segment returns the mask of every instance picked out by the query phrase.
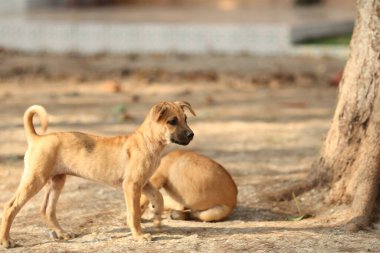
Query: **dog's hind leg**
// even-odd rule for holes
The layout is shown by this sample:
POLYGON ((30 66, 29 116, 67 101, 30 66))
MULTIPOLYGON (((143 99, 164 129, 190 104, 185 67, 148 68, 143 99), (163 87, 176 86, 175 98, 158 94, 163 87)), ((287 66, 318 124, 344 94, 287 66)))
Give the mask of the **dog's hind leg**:
POLYGON ((164 206, 163 198, 161 193, 155 188, 154 188, 150 182, 149 182, 142 188, 142 193, 148 198, 151 203, 153 207, 154 213, 154 223, 156 227, 160 227, 161 223, 161 218, 164 206))
MULTIPOLYGON (((156 197, 157 193, 150 194, 151 190, 150 191, 150 185, 154 190, 155 188, 158 192, 162 186, 166 183, 166 177, 165 177, 159 173, 157 173, 153 175, 148 183, 149 185, 145 190, 143 189, 142 193, 143 193, 141 197, 140 202, 141 213, 145 213, 144 212, 148 206, 149 202, 151 202, 155 200, 155 195, 156 197)), ((162 196, 159 192, 158 194, 159 194, 162 196)))
POLYGON ((2 246, 6 248, 10 248, 16 246, 14 242, 11 239, 9 233, 12 223, 15 217, 20 210, 25 204, 29 200, 37 193, 41 190, 44 185, 46 184, 47 180, 43 175, 39 177, 35 177, 32 175, 24 175, 18 188, 15 194, 10 201, 6 203, 4 207, 1 227, 0 232, 0 242, 2 246))
POLYGON ((209 222, 210 221, 218 221, 223 219, 228 216, 231 212, 232 210, 229 206, 223 205, 218 205, 203 211, 192 211, 191 214, 192 217, 200 220, 203 221, 209 222))
POLYGON ((46 222, 49 228, 52 229, 50 236, 56 239, 61 239, 66 240, 74 237, 74 235, 70 233, 65 232, 59 224, 56 217, 56 205, 63 187, 65 185, 66 175, 57 175, 50 179, 46 187, 46 191, 43 204, 40 211, 46 222))

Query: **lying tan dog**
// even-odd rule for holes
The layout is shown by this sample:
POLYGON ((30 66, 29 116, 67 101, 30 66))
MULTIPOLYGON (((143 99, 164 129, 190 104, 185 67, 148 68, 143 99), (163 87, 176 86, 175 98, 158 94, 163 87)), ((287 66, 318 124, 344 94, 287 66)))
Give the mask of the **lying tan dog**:
POLYGON ((186 146, 192 139, 194 134, 187 124, 184 108, 190 109, 191 114, 196 115, 188 102, 162 102, 152 108, 142 124, 135 132, 128 136, 102 137, 76 132, 60 132, 43 135, 37 135, 33 125, 33 117, 36 113, 41 121, 43 129, 47 128, 47 114, 44 108, 40 106, 32 106, 24 113, 24 124, 28 144, 28 148, 25 155, 25 167, 19 187, 11 200, 5 204, 0 233, 0 243, 7 248, 16 246, 9 235, 11 225, 16 215, 25 203, 30 199, 47 184, 47 189, 41 211, 48 225, 57 239, 68 239, 74 236, 70 233, 65 232, 58 223, 56 216, 56 205, 67 175, 73 175, 105 183, 112 186, 123 188, 127 207, 127 222, 131 229, 133 237, 138 240, 149 240, 151 235, 142 233, 140 221, 141 217, 141 210, 139 204, 141 193, 147 195, 156 205, 155 223, 159 226, 163 204, 162 196, 148 181, 158 167, 160 160, 160 153, 168 143, 175 143, 186 146))
MULTIPOLYGON (((191 151, 174 151, 162 158, 160 166, 150 180, 151 184, 158 189, 164 188, 167 194, 164 198, 164 204, 166 209, 173 210, 176 217, 171 217, 178 219, 186 219, 186 214, 190 214, 190 218, 194 218, 203 221, 218 221, 227 217, 236 206, 237 198, 237 187, 229 173, 219 164, 209 158, 191 151)), ((148 199, 143 195, 140 203, 144 211, 148 204, 148 199)))

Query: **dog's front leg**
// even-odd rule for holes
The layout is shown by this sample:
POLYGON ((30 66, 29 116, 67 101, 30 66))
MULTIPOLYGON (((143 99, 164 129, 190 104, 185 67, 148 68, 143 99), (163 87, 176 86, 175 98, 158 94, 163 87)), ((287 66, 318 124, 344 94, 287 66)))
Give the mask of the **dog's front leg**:
POLYGON ((124 180, 123 184, 124 194, 127 206, 127 223, 131 230, 133 238, 137 240, 143 240, 147 241, 151 240, 150 234, 143 234, 141 227, 141 217, 140 200, 142 188, 142 184, 132 181, 128 180, 124 180))

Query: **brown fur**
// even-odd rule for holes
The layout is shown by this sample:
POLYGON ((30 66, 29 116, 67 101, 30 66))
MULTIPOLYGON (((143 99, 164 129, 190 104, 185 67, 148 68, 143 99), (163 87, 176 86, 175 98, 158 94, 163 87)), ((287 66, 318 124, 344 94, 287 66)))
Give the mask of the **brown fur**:
POLYGON ((33 116, 37 113, 42 123, 43 129, 47 129, 47 114, 44 108, 40 106, 32 106, 24 113, 24 124, 28 144, 28 148, 25 155, 25 168, 20 184, 15 194, 9 202, 5 204, 0 233, 0 243, 7 248, 15 246, 9 235, 11 225, 16 215, 25 203, 37 193, 46 185, 46 192, 41 211, 48 225, 58 239, 68 239, 74 236, 70 233, 65 232, 60 226, 56 218, 56 205, 67 175, 73 175, 93 180, 117 187, 123 187, 127 208, 127 222, 130 227, 134 238, 140 240, 149 240, 151 235, 142 233, 140 222, 141 214, 139 202, 141 193, 145 194, 157 204, 157 211, 155 215, 155 223, 159 226, 163 205, 161 195, 148 181, 158 166, 161 152, 167 144, 174 142, 185 146, 191 141, 193 134, 186 122, 186 116, 183 109, 187 108, 195 115, 188 102, 162 102, 153 107, 140 127, 132 134, 128 136, 104 137, 75 132, 60 132, 43 135, 37 135, 33 125, 33 116), (176 118, 176 125, 168 124, 172 118, 176 118))
MULTIPOLYGON (((191 151, 174 151, 162 158, 160 166, 150 180, 153 186, 158 189, 163 188, 167 192, 168 196, 163 203, 167 209, 180 211, 184 213, 190 213, 190 217, 205 221, 218 221, 227 217, 236 206, 237 198, 237 187, 229 173, 219 164, 209 158, 191 151)), ((144 209, 147 205, 148 199, 143 196, 140 203, 144 209)))

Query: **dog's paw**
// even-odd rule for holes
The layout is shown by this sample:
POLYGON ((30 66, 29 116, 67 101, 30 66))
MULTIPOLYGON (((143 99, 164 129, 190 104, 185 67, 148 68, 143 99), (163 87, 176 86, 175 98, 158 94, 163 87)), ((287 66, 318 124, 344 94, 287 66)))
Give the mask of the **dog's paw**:
POLYGON ((152 239, 151 235, 148 233, 144 234, 135 235, 134 238, 135 240, 142 241, 151 241, 152 239))
POLYGON ((1 245, 5 248, 13 248, 18 246, 20 245, 17 245, 15 241, 10 239, 1 239, 0 241, 1 245))
POLYGON ((173 220, 189 220, 190 218, 190 214, 187 212, 180 211, 174 210, 173 209, 170 213, 170 218, 173 220))
POLYGON ((73 233, 67 232, 61 232, 51 231, 50 230, 49 235, 52 239, 61 240, 68 240, 76 237, 77 236, 73 233))
POLYGON ((66 240, 72 239, 76 237, 77 236, 73 233, 69 232, 64 232, 58 235, 58 237, 59 239, 66 240))

